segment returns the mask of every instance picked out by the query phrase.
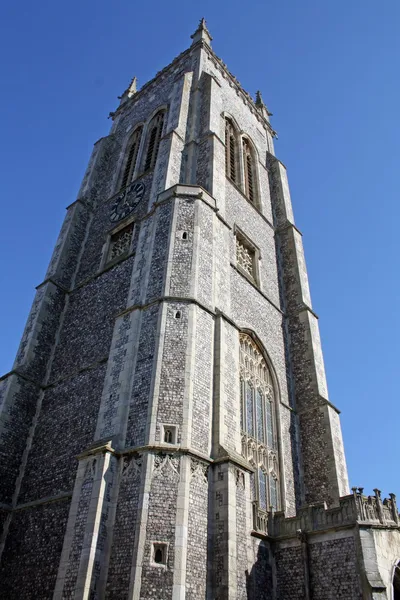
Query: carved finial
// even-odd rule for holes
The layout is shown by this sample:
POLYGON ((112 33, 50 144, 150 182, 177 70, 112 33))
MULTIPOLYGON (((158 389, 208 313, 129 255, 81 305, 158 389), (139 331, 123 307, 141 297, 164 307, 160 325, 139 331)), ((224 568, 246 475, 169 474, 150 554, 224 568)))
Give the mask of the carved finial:
POLYGON ((264 102, 260 91, 256 91, 256 98, 255 103, 259 111, 267 117, 273 115, 268 110, 264 102))
POLYGON ((134 76, 128 89, 128 97, 130 97, 134 95, 137 91, 137 78, 138 77, 134 76))
POLYGON ((261 92, 258 90, 256 93, 256 105, 260 107, 265 106, 262 97, 261 92))
POLYGON ((121 96, 118 96, 118 99, 120 99, 120 104, 124 103, 126 101, 134 95, 136 94, 137 90, 137 80, 136 76, 134 76, 130 84, 126 90, 125 90, 121 96))
POLYGON ((191 35, 192 41, 193 39, 192 45, 200 41, 206 42, 210 47, 212 38, 210 33, 208 30, 206 22, 204 18, 204 16, 200 21, 198 27, 195 32, 191 35))

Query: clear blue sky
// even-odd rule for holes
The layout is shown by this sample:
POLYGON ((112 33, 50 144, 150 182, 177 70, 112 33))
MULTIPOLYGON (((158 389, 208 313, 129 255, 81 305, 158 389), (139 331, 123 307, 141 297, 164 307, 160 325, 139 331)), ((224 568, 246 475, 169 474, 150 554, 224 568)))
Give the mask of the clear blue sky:
POLYGON ((340 407, 351 484, 400 494, 397 472, 400 447, 399 418, 399 237, 396 226, 400 215, 397 175, 399 168, 399 124, 400 4, 398 0, 288 0, 281 2, 202 1, 142 2, 122 0, 72 0, 65 2, 19 0, 3 3, 0 23, 2 142, 0 148, 2 212, 0 246, 0 373, 10 370, 36 286, 42 281, 67 205, 74 200, 94 142, 109 131, 107 116, 134 74, 142 85, 187 46, 201 16, 205 16, 214 39, 213 47, 250 94, 259 89, 273 115, 272 122, 279 135, 275 153, 287 165, 297 223, 303 233, 314 307, 319 316, 331 402, 340 407))

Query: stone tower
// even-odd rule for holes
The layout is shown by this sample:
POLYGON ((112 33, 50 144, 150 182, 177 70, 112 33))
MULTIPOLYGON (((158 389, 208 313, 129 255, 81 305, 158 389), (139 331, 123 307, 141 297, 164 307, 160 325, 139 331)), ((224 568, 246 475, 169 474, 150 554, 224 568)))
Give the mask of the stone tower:
POLYGON ((135 78, 114 113, 110 134, 96 142, 77 200, 69 207, 45 279, 39 286, 12 371, 0 379, 0 597, 6 599, 215 600, 388 598, 400 550, 396 497, 382 501, 379 491, 367 499, 360 488, 349 492, 338 411, 328 398, 317 318, 312 309, 301 237, 294 223, 285 166, 275 157, 269 113, 259 93, 254 101, 211 49, 211 37, 202 19, 190 47, 137 92, 135 78))

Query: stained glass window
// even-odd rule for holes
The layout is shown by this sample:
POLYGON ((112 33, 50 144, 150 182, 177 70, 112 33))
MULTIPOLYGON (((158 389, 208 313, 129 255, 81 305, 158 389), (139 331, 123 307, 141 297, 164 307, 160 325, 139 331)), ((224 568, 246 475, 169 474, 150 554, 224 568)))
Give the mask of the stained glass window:
POLYGON ((253 394, 253 390, 250 384, 246 381, 246 408, 247 428, 248 432, 252 435, 254 434, 254 409, 253 394))
POLYGON ((271 505, 277 511, 279 504, 279 488, 278 457, 276 445, 276 434, 275 413, 273 403, 275 402, 273 380, 264 356, 250 335, 242 333, 240 337, 240 375, 241 389, 240 393, 241 405, 242 450, 243 456, 251 463, 257 474, 251 481, 254 493, 253 498, 257 503, 260 510, 267 511, 271 505))
POLYGON ((256 420, 257 424, 257 437, 259 441, 264 442, 264 425, 263 412, 264 398, 262 393, 260 389, 257 389, 256 396, 256 403, 257 416, 256 420))
POLYGON ((278 491, 277 480, 274 476, 270 477, 270 503, 274 510, 277 510, 278 506, 278 491))
POLYGON ((266 420, 267 438, 267 442, 268 446, 272 448, 274 446, 273 437, 273 433, 272 412, 272 407, 271 402, 267 399, 266 406, 266 420))
POLYGON ((241 378, 240 387, 240 396, 241 400, 240 405, 240 415, 241 429, 243 430, 245 426, 244 421, 244 408, 243 410, 244 402, 244 388, 245 384, 243 380, 241 378))
POLYGON ((259 502, 260 508, 264 509, 262 510, 267 510, 267 497, 266 478, 265 473, 260 469, 258 470, 259 476, 259 502))

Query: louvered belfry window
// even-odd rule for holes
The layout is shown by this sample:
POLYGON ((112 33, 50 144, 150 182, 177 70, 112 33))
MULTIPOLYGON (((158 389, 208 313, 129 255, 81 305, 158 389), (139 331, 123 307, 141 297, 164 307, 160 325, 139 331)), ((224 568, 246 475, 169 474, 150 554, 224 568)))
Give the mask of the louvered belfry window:
POLYGON ((165 112, 164 111, 157 113, 150 123, 148 131, 148 138, 144 168, 144 172, 145 171, 152 169, 155 165, 157 158, 160 142, 162 135, 164 120, 165 112))
POLYGON ((271 507, 275 510, 279 509, 280 502, 279 491, 279 465, 276 438, 275 396, 271 373, 265 360, 259 348, 250 335, 241 332, 240 337, 240 412, 242 439, 242 453, 256 471, 251 477, 253 499, 261 510, 268 511, 271 507))
POLYGON ((245 194, 249 200, 253 203, 255 203, 255 192, 254 169, 254 159, 251 150, 249 142, 245 139, 243 141, 243 154, 244 176, 244 180, 245 194))
POLYGON ((236 145, 236 136, 234 127, 232 121, 229 119, 225 119, 225 141, 226 163, 226 174, 233 182, 237 183, 237 173, 236 162, 237 158, 236 145))
POLYGON ((121 188, 123 188, 129 184, 132 178, 136 165, 143 128, 139 126, 134 132, 129 143, 127 151, 127 158, 123 176, 121 183, 121 188))

